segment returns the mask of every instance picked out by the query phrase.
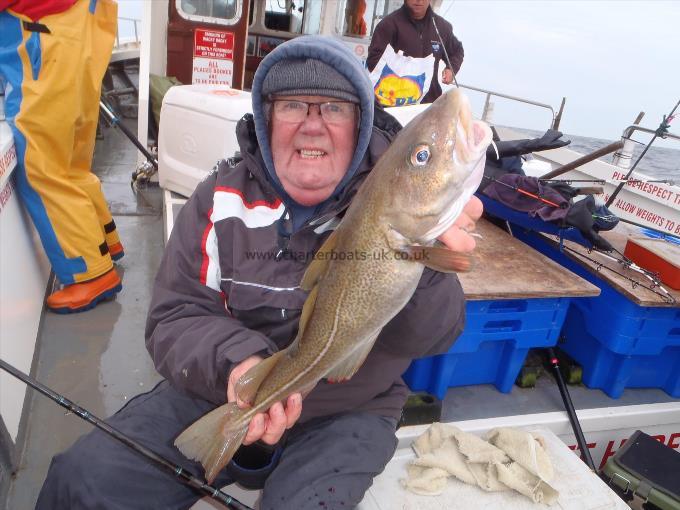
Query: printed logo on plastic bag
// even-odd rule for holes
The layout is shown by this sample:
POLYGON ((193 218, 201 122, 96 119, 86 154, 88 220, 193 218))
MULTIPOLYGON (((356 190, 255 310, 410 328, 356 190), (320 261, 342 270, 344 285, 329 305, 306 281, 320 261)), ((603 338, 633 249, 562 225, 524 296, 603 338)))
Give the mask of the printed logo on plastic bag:
POLYGON ((389 66, 385 65, 380 79, 374 88, 375 95, 379 103, 386 106, 401 106, 414 104, 418 104, 424 93, 423 88, 426 76, 425 73, 415 76, 398 76, 389 66))

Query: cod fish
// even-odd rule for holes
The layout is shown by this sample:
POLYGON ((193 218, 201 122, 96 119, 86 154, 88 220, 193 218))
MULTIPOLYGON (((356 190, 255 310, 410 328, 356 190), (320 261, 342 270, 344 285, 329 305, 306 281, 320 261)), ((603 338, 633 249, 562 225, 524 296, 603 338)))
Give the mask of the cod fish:
POLYGON ((457 88, 441 96, 402 130, 365 180, 338 227, 323 244, 303 276, 301 287, 309 292, 301 317, 297 336, 290 346, 252 367, 236 384, 237 396, 252 406, 241 410, 234 402, 222 405, 195 422, 177 437, 175 444, 186 457, 202 462, 209 483, 230 460, 242 442, 252 417, 294 393, 310 391, 322 377, 334 382, 349 379, 362 365, 382 328, 407 304, 415 290, 425 266, 447 272, 469 270, 471 257, 435 244, 435 239, 452 225, 482 180, 486 148, 492 139, 488 125, 472 119, 468 99, 457 88))

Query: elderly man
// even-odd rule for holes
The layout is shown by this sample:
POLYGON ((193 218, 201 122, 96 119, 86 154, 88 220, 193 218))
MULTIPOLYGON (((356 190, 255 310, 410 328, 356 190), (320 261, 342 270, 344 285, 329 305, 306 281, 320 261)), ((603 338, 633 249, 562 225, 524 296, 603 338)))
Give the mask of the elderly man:
MULTIPOLYGON (((242 119, 237 128, 243 161, 224 162, 199 185, 177 219, 157 277, 146 330, 147 346, 159 372, 168 378, 149 393, 136 397, 108 421, 115 427, 193 473, 202 474, 202 466, 183 457, 172 441, 191 423, 227 400, 235 401, 234 383, 248 368, 292 342, 306 295, 298 286, 310 258, 298 255, 314 253, 329 234, 326 228, 345 212, 360 184, 391 141, 390 122, 383 118, 374 122, 372 89, 366 71, 342 43, 326 37, 301 37, 281 45, 263 60, 253 82, 253 116, 242 119)), ((426 270, 412 300, 383 330, 362 368, 349 382, 332 385, 322 380, 304 399, 298 393, 253 418, 242 447, 214 483, 219 487, 235 480, 248 487, 263 487, 261 509, 288 510, 354 508, 396 448, 395 429, 407 392, 400 376, 414 357, 445 352, 461 331, 464 323, 464 298, 456 276, 426 270)), ((200 496, 95 430, 53 461, 38 502, 37 509, 187 509, 200 496)), ((467 233, 481 213, 479 201, 472 200, 459 220, 441 239, 451 248, 463 251, 474 249, 474 240, 467 233)))

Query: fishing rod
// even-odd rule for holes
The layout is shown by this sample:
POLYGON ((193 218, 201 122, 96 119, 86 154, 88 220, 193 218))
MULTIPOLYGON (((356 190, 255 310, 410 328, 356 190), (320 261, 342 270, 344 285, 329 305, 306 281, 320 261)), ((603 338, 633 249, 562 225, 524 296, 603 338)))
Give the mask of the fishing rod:
POLYGON ((197 491, 221 503, 231 510, 254 510, 236 499, 197 478, 180 466, 173 463, 137 442, 122 433, 88 411, 62 396, 4 361, 0 358, 0 368, 12 375, 26 384, 49 398, 61 406, 71 411, 79 417, 92 424, 112 437, 126 445, 146 459, 151 461, 159 468, 170 474, 172 474, 183 483, 197 491))
MULTIPOLYGON (((644 149, 627 174, 626 174, 625 179, 629 178, 637 166, 658 136, 664 137, 670 126, 670 122, 673 120, 676 109, 680 106, 680 99, 678 101, 671 111, 666 117, 665 114, 659 127, 655 132, 653 137, 644 149)), ((625 185, 625 182, 621 182, 606 202, 606 207, 609 207, 625 185)))
POLYGON ((646 225, 630 220, 619 217, 619 220, 626 223, 642 228, 649 230, 661 235, 661 236, 671 238, 676 240, 680 240, 680 236, 668 232, 664 232, 660 230, 647 225, 646 225))
POLYGON ((132 173, 131 180, 131 186, 134 192, 134 184, 139 180, 144 182, 148 182, 152 175, 158 171, 158 161, 114 113, 112 107, 107 104, 101 99, 99 105, 101 111, 105 114, 112 126, 120 129, 124 134, 138 149, 145 157, 147 161, 142 164, 132 173))
POLYGON ((551 182, 568 184, 578 182, 583 182, 603 184, 616 182, 641 183, 659 183, 671 185, 675 185, 675 181, 665 179, 655 180, 644 180, 635 178, 623 179, 612 179, 608 180, 602 179, 551 179, 537 178, 541 182, 551 182))
POLYGON ((100 99, 99 105, 101 110, 106 116, 114 127, 119 128, 125 135, 140 151, 153 166, 158 171, 158 162, 154 156, 147 150, 135 136, 113 112, 111 107, 106 104, 100 99))
POLYGON ((621 258, 619 259, 595 248, 589 249, 589 253, 594 252, 607 259, 621 265, 626 269, 634 271, 642 275, 651 281, 651 285, 646 285, 628 275, 616 270, 600 261, 586 255, 576 250, 565 245, 561 245, 561 249, 572 253, 577 256, 594 264, 596 271, 600 272, 603 268, 631 282, 632 288, 641 287, 661 297, 666 303, 673 304, 677 302, 674 296, 666 289, 662 285, 657 275, 637 265, 615 248, 613 249, 621 258), (656 291, 657 287, 662 292, 656 291))
POLYGON ((460 87, 457 81, 456 76, 447 51, 442 38, 439 31, 433 14, 432 21, 435 28, 436 33, 442 48, 446 61, 447 67, 451 69, 453 80, 457 88, 461 88, 460 87))
POLYGON ((566 208, 566 203, 562 206, 556 203, 544 198, 539 195, 529 191, 488 176, 485 175, 483 176, 491 181, 502 185, 531 198, 533 198, 553 207, 560 209, 566 208))
MULTIPOLYGON (((558 208, 565 208, 569 206, 565 204, 562 206, 542 197, 541 196, 518 187, 509 184, 494 178, 484 175, 484 178, 488 179, 493 182, 497 183, 514 190, 526 196, 533 198, 553 207, 558 208)), ((618 217, 619 221, 621 221, 638 227, 647 229, 666 237, 677 239, 680 239, 680 236, 671 233, 665 232, 650 226, 641 224, 624 218, 618 217)), ((598 182, 596 181, 588 181, 584 180, 584 182, 598 182)))
POLYGON ((591 455, 572 401, 569 392, 562 375, 559 364, 559 361, 552 347, 546 349, 548 355, 550 366, 552 367, 555 378, 557 382, 562 399, 578 445, 585 460, 585 462, 593 472, 598 472, 591 455))
MULTIPOLYGON (((594 251, 611 260, 621 264, 625 267, 641 274, 652 281, 651 288, 601 263, 574 250, 564 246, 564 248, 577 254, 584 258, 593 262, 598 265, 598 271, 603 267, 632 282, 633 287, 640 286, 658 295, 667 302, 672 303, 676 302, 675 298, 662 286, 660 281, 656 275, 639 266, 634 263, 619 251, 614 248, 613 249, 622 259, 617 259, 594 247, 588 251, 594 251), (658 292, 655 288, 659 288, 663 292, 658 292)), ((527 196, 533 198, 553 207, 562 208, 557 204, 538 195, 518 187, 503 182, 485 175, 484 177, 492 181, 505 186, 527 196)), ((671 234, 667 234, 658 230, 626 220, 619 218, 620 221, 624 221, 656 232, 665 235, 675 237, 671 234)), ((598 217, 594 214, 594 218, 598 217)))

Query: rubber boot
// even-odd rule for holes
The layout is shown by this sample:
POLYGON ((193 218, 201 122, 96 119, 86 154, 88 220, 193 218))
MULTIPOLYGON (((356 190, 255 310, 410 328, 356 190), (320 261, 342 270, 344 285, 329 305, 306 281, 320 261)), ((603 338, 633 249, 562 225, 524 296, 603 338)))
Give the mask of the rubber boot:
POLYGON ((94 307, 103 300, 113 297, 122 290, 122 286, 121 281, 115 269, 111 269, 110 271, 94 279, 84 282, 69 285, 51 294, 47 299, 47 308, 53 312, 62 314, 82 312, 90 309, 94 307))
POLYGON ((124 251, 123 246, 121 242, 118 242, 113 245, 109 246, 109 252, 110 256, 113 261, 117 261, 124 257, 124 251))

